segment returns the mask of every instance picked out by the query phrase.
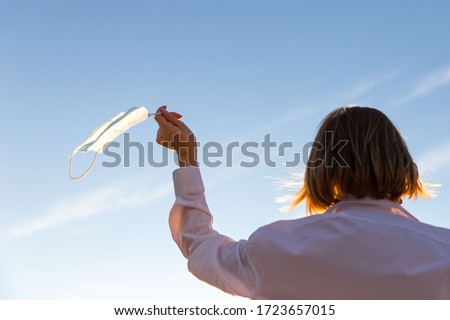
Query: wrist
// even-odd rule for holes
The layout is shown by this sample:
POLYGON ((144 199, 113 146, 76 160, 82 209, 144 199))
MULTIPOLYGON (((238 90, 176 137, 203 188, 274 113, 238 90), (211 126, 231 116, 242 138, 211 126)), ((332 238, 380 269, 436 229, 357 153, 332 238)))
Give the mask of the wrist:
POLYGON ((178 160, 178 164, 180 167, 197 166, 198 166, 197 157, 197 148, 180 148, 182 149, 175 151, 177 152, 178 160))

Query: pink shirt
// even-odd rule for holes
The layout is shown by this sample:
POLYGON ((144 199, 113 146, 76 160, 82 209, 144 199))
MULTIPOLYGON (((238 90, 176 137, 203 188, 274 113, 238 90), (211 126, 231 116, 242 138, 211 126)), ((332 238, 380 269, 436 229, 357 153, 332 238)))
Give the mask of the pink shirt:
POLYGON ((255 299, 450 299, 450 230, 421 223, 399 205, 389 200, 351 199, 341 201, 323 214, 293 220, 279 221, 260 228, 246 240, 235 241, 215 231, 212 226, 213 219, 206 202, 200 171, 196 166, 176 169, 173 174, 176 200, 170 214, 169 223, 173 238, 188 261, 188 268, 196 277, 228 293, 255 299))

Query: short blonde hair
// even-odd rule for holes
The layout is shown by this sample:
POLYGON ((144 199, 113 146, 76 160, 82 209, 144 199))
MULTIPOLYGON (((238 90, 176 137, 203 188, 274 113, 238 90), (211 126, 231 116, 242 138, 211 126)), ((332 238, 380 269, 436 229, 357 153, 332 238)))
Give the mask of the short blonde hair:
POLYGON ((430 192, 426 190, 419 176, 418 169, 411 156, 402 135, 386 115, 377 109, 357 106, 348 106, 338 108, 327 115, 321 124, 309 155, 302 188, 295 195, 295 199, 291 204, 292 209, 305 200, 308 214, 321 213, 344 197, 350 195, 357 198, 370 197, 377 199, 389 199, 398 202, 403 195, 413 199, 419 196, 430 197, 430 192), (336 144, 341 141, 341 149, 336 151, 336 144), (329 158, 338 155, 338 159, 329 158), (332 141, 330 146, 330 136, 332 141))

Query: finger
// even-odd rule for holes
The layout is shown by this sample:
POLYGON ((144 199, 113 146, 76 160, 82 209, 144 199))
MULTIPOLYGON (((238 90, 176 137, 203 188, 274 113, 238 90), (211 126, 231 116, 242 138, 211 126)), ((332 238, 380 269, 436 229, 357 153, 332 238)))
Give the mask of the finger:
POLYGON ((180 119, 184 117, 182 115, 177 113, 178 112, 169 112, 171 113, 178 119, 180 119))
MULTIPOLYGON (((167 107, 166 106, 162 106, 160 107, 159 107, 153 115, 156 117, 158 115, 162 114, 164 109, 165 111, 167 107)), ((178 119, 180 119, 184 117, 180 114, 176 112, 170 112, 170 114, 172 114, 178 119)))
POLYGON ((181 121, 175 116, 173 112, 168 112, 164 109, 162 109, 162 114, 164 118, 177 127, 183 130, 189 130, 189 128, 181 121))

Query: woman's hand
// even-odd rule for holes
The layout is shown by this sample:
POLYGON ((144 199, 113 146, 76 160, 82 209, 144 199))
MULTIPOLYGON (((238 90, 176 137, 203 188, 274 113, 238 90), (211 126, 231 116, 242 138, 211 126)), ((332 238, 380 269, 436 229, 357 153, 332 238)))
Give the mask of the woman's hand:
POLYGON ((197 146, 194 134, 192 132, 183 122, 179 120, 182 116, 175 112, 168 112, 165 105, 161 107, 157 109, 157 113, 154 117, 159 126, 156 139, 157 143, 165 147, 173 150, 177 153, 180 167, 191 166, 197 166, 197 146))

